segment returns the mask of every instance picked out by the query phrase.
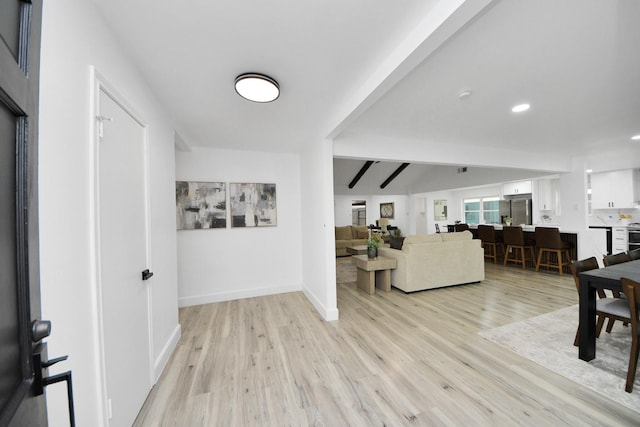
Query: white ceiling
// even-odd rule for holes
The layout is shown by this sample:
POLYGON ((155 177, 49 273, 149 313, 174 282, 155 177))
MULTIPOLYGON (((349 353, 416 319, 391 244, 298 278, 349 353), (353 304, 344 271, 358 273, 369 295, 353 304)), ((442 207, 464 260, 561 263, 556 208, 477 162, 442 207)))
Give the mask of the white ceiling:
MULTIPOLYGON (((351 0, 242 2, 227 0, 207 1, 93 0, 174 119, 177 132, 187 145, 265 151, 296 152, 329 136, 353 147, 354 158, 368 158, 361 146, 374 138, 410 140, 425 147, 462 151, 480 147, 541 157, 540 152, 561 156, 585 150, 631 143, 628 138, 640 132, 640 24, 640 2, 627 0, 500 0, 403 0, 401 7, 390 1, 351 0), (271 104, 255 104, 238 97, 232 85, 236 76, 245 72, 263 72, 279 81, 282 91, 280 98, 271 104), (514 104, 527 101, 532 110, 516 116, 509 110, 514 104), (462 100, 457 95, 465 89, 473 92, 462 100)), ((362 161, 334 162, 336 186, 345 186, 358 171, 362 161), (340 167, 355 168, 343 172, 340 167)), ((426 172, 417 170, 429 161, 421 159, 402 173, 392 188, 409 188, 426 172)), ((362 192, 369 173, 365 176, 356 192, 362 192)), ((554 170, 538 164, 534 169, 554 170)), ((386 165, 393 171, 399 162, 386 165)))
POLYGON ((299 152, 302 146, 324 138, 328 132, 333 113, 406 35, 431 8, 435 1, 403 0, 402 8, 389 1, 378 1, 373 8, 370 0, 334 0, 312 1, 275 0, 263 1, 210 0, 94 0, 105 18, 145 75, 159 98, 176 120, 177 131, 188 145, 255 150, 299 152), (281 88, 280 99, 270 104, 258 104, 242 99, 234 91, 235 76, 246 72, 264 73, 277 80, 281 88))
POLYGON ((636 22, 640 15, 640 2, 620 1, 529 1, 502 1, 452 38, 438 51, 421 64, 351 125, 349 131, 360 134, 436 140, 449 144, 478 145, 497 148, 509 147, 525 151, 554 150, 564 146, 589 146, 617 141, 628 142, 631 136, 640 132, 640 25, 636 22), (517 116, 509 110, 521 101, 531 104, 531 110, 517 116), (468 98, 459 99, 458 94, 464 90, 473 92, 468 98))

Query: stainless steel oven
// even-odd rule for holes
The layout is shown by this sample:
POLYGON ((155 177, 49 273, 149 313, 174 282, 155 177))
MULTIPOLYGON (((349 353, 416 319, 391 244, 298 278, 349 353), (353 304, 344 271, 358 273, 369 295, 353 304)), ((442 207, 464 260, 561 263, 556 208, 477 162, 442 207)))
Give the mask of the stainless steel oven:
POLYGON ((628 250, 632 250, 640 248, 640 223, 633 223, 628 225, 628 250))

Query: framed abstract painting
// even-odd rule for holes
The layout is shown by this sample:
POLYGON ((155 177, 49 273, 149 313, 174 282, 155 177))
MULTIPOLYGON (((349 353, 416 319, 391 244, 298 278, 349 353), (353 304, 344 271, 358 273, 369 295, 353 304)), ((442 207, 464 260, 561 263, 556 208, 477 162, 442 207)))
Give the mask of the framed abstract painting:
POLYGON ((394 204, 395 203, 392 202, 388 203, 380 203, 380 218, 383 218, 394 219, 394 204))
POLYGON ((176 181, 176 222, 177 230, 209 229, 220 228, 226 228, 227 224, 226 203, 226 184, 222 182, 204 182, 176 181))
POLYGON ((232 227, 258 227, 277 226, 277 221, 276 184, 264 183, 230 183, 230 203, 231 207, 232 227))

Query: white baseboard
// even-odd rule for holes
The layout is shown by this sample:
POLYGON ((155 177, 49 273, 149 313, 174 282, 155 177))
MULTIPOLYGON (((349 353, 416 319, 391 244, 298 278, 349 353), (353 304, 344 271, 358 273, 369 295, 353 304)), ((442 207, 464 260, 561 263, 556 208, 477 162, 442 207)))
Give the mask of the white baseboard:
POLYGON ((329 309, 321 303, 319 299, 315 297, 316 296, 307 289, 304 289, 303 291, 308 300, 309 300, 325 321, 337 321, 339 317, 339 312, 337 308, 338 307, 329 309))
POLYGON ((284 293, 300 291, 302 290, 302 286, 284 286, 282 287, 272 287, 247 289, 236 291, 229 291, 196 296, 184 297, 180 297, 178 301, 179 307, 185 307, 204 304, 247 298, 284 293))
POLYGON ((337 308, 328 308, 324 306, 316 296, 307 289, 304 289, 300 286, 287 286, 283 287, 275 287, 247 289, 239 291, 233 291, 216 293, 204 295, 185 297, 180 297, 178 303, 180 307, 185 307, 233 300, 247 298, 291 292, 303 291, 306 296, 325 321, 334 321, 338 320, 339 312, 337 308))
POLYGON ((154 385, 158 380, 163 370, 176 347, 180 339, 181 335, 181 327, 179 323, 175 328, 173 332, 165 344, 159 355, 156 359, 154 363, 154 385))

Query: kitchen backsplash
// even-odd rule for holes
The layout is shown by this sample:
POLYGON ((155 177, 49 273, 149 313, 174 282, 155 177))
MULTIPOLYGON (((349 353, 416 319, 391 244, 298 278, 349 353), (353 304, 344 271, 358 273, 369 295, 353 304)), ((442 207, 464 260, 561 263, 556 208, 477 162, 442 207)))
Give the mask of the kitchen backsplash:
POLYGON ((589 225, 610 225, 614 226, 619 225, 627 225, 630 223, 640 222, 640 209, 630 209, 612 210, 606 209, 608 210, 594 210, 589 220, 589 225))

